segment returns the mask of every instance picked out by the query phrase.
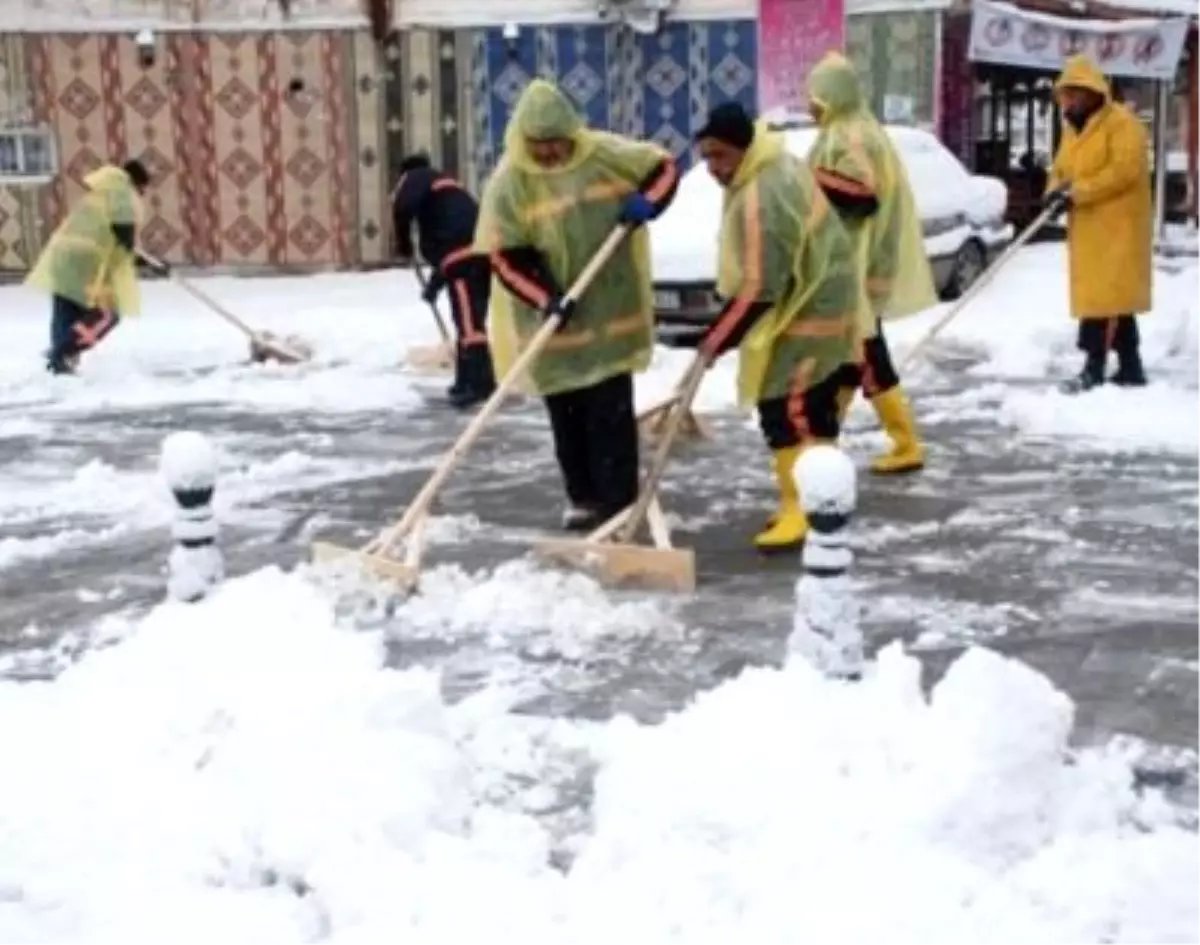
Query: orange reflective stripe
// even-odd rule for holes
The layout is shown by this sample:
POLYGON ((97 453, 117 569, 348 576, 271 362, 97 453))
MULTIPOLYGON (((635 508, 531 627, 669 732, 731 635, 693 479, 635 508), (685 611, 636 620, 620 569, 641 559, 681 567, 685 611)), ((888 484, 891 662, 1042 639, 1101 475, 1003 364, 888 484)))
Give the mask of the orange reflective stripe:
POLYGON ((746 201, 744 210, 745 238, 742 264, 743 272, 743 281, 741 289, 730 307, 714 329, 712 344, 715 350, 720 350, 734 330, 746 315, 757 299, 761 286, 761 239, 759 211, 759 196, 756 184, 751 184, 747 189, 746 201))
POLYGON ((460 279, 453 282, 453 290, 458 304, 462 322, 462 343, 469 346, 487 342, 486 335, 480 332, 477 326, 466 280, 460 279))
POLYGON ((812 358, 801 360, 794 370, 790 379, 786 404, 787 416, 798 437, 803 440, 809 435, 809 428, 805 407, 805 396, 810 386, 814 363, 812 358))
POLYGON ((503 281, 517 290, 518 294, 522 295, 537 308, 544 308, 549 302, 549 295, 547 291, 532 280, 525 276, 507 262, 501 250, 491 254, 490 258, 493 266, 503 281))
POLYGON ((675 163, 672 159, 667 159, 663 170, 652 184, 646 191, 645 196, 655 205, 665 198, 678 179, 678 171, 675 163))
POLYGON ((848 316, 840 315, 835 318, 806 318, 802 316, 792 323, 787 329, 785 334, 791 337, 814 338, 842 337, 846 330, 845 321, 848 316))
POLYGON ((863 197, 874 196, 874 191, 871 186, 832 169, 821 167, 816 169, 814 175, 820 185, 824 188, 838 191, 850 196, 863 197))
POLYGON ((113 321, 112 313, 108 311, 102 311, 101 318, 91 326, 81 323, 75 323, 74 330, 77 338, 83 348, 90 348, 101 338, 113 321))
POLYGON ((448 253, 443 259, 439 267, 440 271, 446 275, 448 268, 465 259, 476 254, 472 246, 466 246, 448 253))

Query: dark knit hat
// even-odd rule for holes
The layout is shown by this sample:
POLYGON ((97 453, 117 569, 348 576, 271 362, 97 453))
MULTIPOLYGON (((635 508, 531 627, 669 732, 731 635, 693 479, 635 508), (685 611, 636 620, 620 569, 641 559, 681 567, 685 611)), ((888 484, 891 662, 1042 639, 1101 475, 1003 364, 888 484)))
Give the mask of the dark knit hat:
POLYGON ((725 102, 712 109, 704 126, 696 132, 694 137, 696 141, 706 138, 718 140, 744 151, 750 146, 754 138, 754 124, 752 118, 738 102, 725 102))
POLYGON ((125 162, 121 167, 129 177, 132 184, 137 188, 146 188, 150 183, 150 175, 144 164, 138 160, 134 159, 125 162))
POLYGON ((400 162, 399 169, 401 173, 407 173, 415 169, 431 167, 431 161, 429 155, 423 152, 418 152, 407 156, 400 162))

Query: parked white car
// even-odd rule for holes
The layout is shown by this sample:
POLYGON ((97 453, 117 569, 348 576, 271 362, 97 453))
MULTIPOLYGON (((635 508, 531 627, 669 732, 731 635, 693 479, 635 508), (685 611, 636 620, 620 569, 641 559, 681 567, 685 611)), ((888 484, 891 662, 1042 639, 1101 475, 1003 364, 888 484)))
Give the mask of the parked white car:
MULTIPOLYGON (((972 175, 933 134, 916 128, 888 125, 887 130, 906 168, 922 222, 925 250, 931 262, 939 294, 948 300, 962 294, 1013 238, 1013 227, 1004 221, 1008 198, 1006 185, 998 178, 972 175)), ((716 245, 723 191, 699 161, 682 178, 676 199, 670 209, 650 226, 656 313, 663 341, 692 336, 721 310, 715 294, 716 245)), ((804 158, 816 139, 817 129, 809 123, 789 121, 771 125, 784 132, 788 149, 804 158)))

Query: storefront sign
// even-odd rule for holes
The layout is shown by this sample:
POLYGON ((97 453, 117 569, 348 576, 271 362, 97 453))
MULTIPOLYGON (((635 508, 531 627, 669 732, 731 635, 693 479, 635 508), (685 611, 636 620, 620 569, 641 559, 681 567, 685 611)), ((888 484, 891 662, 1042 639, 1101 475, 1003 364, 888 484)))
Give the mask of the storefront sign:
POLYGON ((844 0, 759 0, 758 41, 759 111, 765 112, 775 109, 801 109, 806 103, 805 83, 812 68, 828 50, 844 50, 845 34, 844 0))
POLYGON ((1072 19, 1025 11, 1011 5, 987 0, 973 0, 969 57, 976 61, 1056 72, 1071 55, 1087 54, 1106 75, 1174 80, 1188 29, 1188 19, 1135 19, 1116 21, 1072 19))

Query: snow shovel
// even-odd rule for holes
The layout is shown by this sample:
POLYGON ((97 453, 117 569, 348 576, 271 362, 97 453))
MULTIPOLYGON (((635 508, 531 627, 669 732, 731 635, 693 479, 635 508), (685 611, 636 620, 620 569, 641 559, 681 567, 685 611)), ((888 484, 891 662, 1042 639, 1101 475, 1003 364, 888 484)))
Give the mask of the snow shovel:
MULTIPOLYGON (((450 336, 435 301, 428 304, 442 339, 441 344, 410 347, 405 356, 405 364, 422 372, 439 373, 452 370, 455 363, 455 345, 450 336)), ((420 265, 416 264, 414 268, 417 280, 423 293, 427 289, 428 280, 420 265)))
POLYGON ((664 429, 635 503, 581 539, 549 539, 537 543, 533 550, 539 558, 573 565, 592 572, 604 583, 612 585, 635 583, 655 589, 689 592, 696 588, 695 554, 692 550, 673 547, 657 493, 673 443, 680 434, 690 413, 690 405, 709 365, 706 357, 698 354, 684 377, 674 400, 678 406, 667 413, 664 429), (643 520, 647 525, 653 545, 649 547, 633 543, 643 520))
MULTIPOLYGON (((396 523, 359 548, 349 548, 325 542, 314 542, 311 547, 314 563, 323 563, 354 555, 364 569, 396 584, 404 591, 410 591, 418 585, 423 547, 423 525, 437 494, 454 469, 481 434, 485 426, 520 382, 526 372, 558 330, 562 320, 560 316, 552 316, 546 320, 514 362, 491 396, 478 411, 396 523), (389 556, 393 547, 407 539, 403 561, 389 556)), ((569 289, 565 299, 574 300, 581 296, 608 261, 629 232, 627 227, 619 226, 613 230, 569 289)))
MULTIPOLYGON (((226 309, 193 284, 171 270, 170 278, 181 288, 246 335, 250 342, 252 361, 259 362, 273 359, 286 364, 295 364, 310 360, 313 353, 311 347, 292 335, 284 339, 279 339, 269 332, 257 332, 238 317, 226 309)), ((152 266, 165 270, 165 263, 140 250, 139 254, 152 266)))
POLYGON ((1008 247, 976 280, 950 308, 907 353, 899 365, 899 373, 903 374, 906 369, 911 366, 917 357, 946 326, 963 311, 1005 266, 1058 212, 1057 208, 1051 206, 1044 209, 1008 247))

